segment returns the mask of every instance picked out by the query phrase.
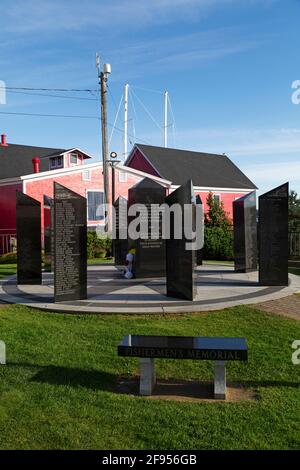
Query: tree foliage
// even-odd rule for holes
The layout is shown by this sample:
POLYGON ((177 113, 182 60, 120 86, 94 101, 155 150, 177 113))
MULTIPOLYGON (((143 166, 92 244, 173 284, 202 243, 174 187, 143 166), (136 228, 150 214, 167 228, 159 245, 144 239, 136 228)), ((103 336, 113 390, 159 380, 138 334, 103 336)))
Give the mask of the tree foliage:
POLYGON ((300 199, 295 191, 291 190, 290 192, 289 199, 289 231, 292 232, 300 232, 300 199))
POLYGON ((204 252, 203 254, 205 259, 225 260, 229 260, 233 259, 233 239, 232 222, 225 211, 223 203, 216 199, 212 193, 210 192, 207 197, 208 212, 205 215, 205 225, 204 248, 204 252))

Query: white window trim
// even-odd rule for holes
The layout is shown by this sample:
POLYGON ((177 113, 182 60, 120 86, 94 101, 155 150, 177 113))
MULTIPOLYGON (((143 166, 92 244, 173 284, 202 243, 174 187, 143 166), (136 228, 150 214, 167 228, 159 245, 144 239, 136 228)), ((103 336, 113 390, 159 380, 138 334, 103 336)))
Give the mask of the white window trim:
POLYGON ((91 173, 89 169, 84 169, 82 172, 82 180, 85 181, 91 181, 91 173), (86 172, 88 173, 88 177, 87 178, 84 176, 86 172))
POLYGON ((69 154, 69 165, 70 167, 77 166, 78 164, 78 160, 79 158, 77 153, 72 152, 70 153, 69 154), (71 160, 72 156, 76 156, 76 163, 72 163, 71 160))
POLYGON ((59 155, 60 156, 56 156, 49 159, 49 164, 50 170, 59 169, 65 168, 64 167, 64 161, 63 157, 59 155), (60 157, 61 161, 61 164, 59 165, 58 166, 57 162, 60 157), (51 163, 56 162, 56 164, 54 165, 51 163))
MULTIPOLYGON (((88 189, 86 190, 87 208, 87 224, 89 224, 89 222, 96 222, 97 225, 104 225, 105 223, 105 219, 98 221, 94 221, 89 220, 88 215, 88 193, 91 192, 95 192, 102 193, 103 195, 103 202, 105 205, 105 198, 104 189, 101 190, 97 189, 88 189)), ((91 224, 94 225, 96 224, 91 224)))
POLYGON ((119 183, 127 183, 127 172, 123 171, 118 171, 118 179, 119 183))

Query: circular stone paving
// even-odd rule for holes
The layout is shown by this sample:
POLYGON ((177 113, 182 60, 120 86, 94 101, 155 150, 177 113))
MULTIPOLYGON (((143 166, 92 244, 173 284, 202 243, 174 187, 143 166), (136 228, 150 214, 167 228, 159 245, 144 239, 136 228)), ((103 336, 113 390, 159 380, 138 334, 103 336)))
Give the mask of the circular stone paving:
POLYGON ((290 275, 289 287, 275 287, 259 286, 258 281, 258 272, 253 272, 245 274, 235 273, 233 267, 228 265, 221 265, 205 264, 195 269, 195 281, 197 289, 197 294, 194 301, 186 301, 166 296, 166 278, 138 279, 130 280, 124 279, 122 272, 112 265, 89 266, 87 287, 88 293, 88 299, 54 304, 53 287, 53 273, 43 273, 43 282, 42 286, 22 285, 16 285, 16 275, 1 282, 0 293, 0 300, 5 302, 21 304, 40 309, 73 313, 172 313, 217 310, 242 304, 254 304, 287 296, 300 291, 300 276, 290 275))

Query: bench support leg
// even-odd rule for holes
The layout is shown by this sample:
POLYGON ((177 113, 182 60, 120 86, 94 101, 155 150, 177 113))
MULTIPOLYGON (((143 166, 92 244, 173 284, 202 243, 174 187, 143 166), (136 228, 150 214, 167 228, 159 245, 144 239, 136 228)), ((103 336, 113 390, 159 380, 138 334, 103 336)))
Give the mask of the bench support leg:
POLYGON ((6 350, 5 343, 2 341, 0 341, 0 365, 5 365, 6 363, 6 350))
POLYGON ((155 366, 154 359, 148 358, 140 358, 140 395, 145 395, 143 396, 151 395, 156 382, 155 366))
POLYGON ((214 398, 217 399, 225 400, 226 398, 226 362, 224 361, 215 361, 214 370, 214 398))

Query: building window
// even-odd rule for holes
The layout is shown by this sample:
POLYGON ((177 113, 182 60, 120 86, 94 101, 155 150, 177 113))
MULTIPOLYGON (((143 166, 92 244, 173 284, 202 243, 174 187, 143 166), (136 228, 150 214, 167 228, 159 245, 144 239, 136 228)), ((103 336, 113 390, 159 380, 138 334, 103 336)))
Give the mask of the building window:
POLYGON ((63 158, 62 156, 58 156, 50 159, 50 169, 54 169, 63 168, 63 158))
POLYGON ((118 174, 119 172, 119 182, 123 183, 127 182, 127 173, 123 171, 119 171, 118 174))
POLYGON ((78 159, 77 154, 72 153, 71 155, 70 153, 70 165, 77 165, 78 159))
POLYGON ((221 201, 221 197, 220 194, 214 194, 213 198, 214 196, 214 201, 216 201, 219 205, 221 201))
POLYGON ((88 217, 88 221, 97 221, 104 220, 104 193, 101 191, 88 191, 87 194, 88 217))
POLYGON ((90 170, 84 170, 82 173, 82 180, 85 181, 90 181, 90 170))

